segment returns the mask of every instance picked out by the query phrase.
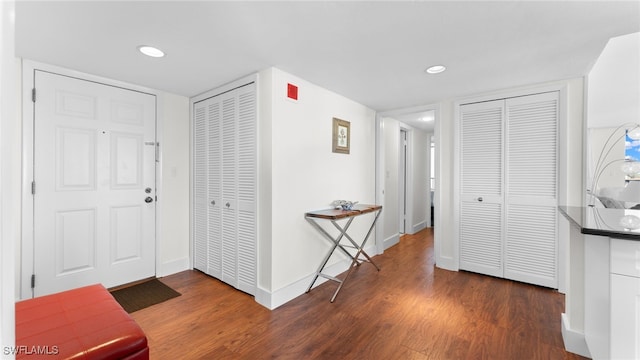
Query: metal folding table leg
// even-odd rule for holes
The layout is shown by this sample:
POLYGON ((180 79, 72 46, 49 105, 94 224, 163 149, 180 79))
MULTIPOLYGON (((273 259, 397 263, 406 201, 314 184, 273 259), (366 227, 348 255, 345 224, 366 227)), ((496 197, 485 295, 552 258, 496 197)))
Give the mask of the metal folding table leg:
MULTIPOLYGON (((327 253, 317 270, 313 280, 309 286, 306 291, 308 293, 311 289, 319 276, 322 276, 326 278, 337 282, 342 283, 342 280, 335 277, 331 277, 321 273, 336 248, 340 248, 346 255, 353 259, 353 255, 346 250, 340 243, 344 234, 344 231, 335 239, 323 228, 312 218, 307 218, 307 220, 327 238, 333 243, 332 247, 327 253)), ((355 218, 350 218, 345 225, 345 229, 348 229, 354 219, 355 218)))

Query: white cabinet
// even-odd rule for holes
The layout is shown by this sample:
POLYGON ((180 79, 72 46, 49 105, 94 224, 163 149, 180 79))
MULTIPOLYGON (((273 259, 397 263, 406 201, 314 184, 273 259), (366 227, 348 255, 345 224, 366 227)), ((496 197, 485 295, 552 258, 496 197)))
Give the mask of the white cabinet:
POLYGON ((256 115, 256 98, 255 83, 251 83, 206 99, 193 103, 193 219, 194 267, 231 285, 245 292, 255 295, 256 287, 256 198, 257 194, 256 115))
POLYGON ((610 343, 611 359, 640 359, 640 241, 611 239, 611 330, 610 343))
POLYGON ((551 92, 513 98, 461 105, 459 111, 459 200, 459 251, 460 269, 556 288, 558 287, 557 262, 557 164, 558 92, 551 92))

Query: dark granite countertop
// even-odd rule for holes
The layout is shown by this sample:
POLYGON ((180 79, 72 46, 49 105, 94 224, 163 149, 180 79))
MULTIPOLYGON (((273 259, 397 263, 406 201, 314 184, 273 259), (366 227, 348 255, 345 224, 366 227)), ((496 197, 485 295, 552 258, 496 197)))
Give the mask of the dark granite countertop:
POLYGON ((620 223, 621 219, 625 216, 630 215, 634 215, 640 218, 640 210, 587 207, 565 206, 559 206, 559 211, 574 224, 581 228, 581 233, 585 234, 605 236, 615 238, 634 240, 640 241, 640 229, 633 230, 624 228, 620 223))

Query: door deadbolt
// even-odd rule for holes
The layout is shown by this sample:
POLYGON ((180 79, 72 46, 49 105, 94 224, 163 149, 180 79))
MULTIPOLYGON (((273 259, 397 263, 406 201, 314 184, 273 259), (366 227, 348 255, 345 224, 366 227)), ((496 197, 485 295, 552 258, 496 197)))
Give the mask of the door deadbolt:
POLYGON ((153 190, 149 187, 148 186, 145 190, 145 193, 150 194, 152 191, 153 190))

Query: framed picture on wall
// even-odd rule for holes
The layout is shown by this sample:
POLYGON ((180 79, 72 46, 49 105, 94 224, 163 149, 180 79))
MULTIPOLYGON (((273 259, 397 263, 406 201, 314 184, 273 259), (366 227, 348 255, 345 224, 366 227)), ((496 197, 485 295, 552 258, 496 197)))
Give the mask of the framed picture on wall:
POLYGON ((333 118, 333 127, 332 150, 335 153, 350 154, 350 122, 336 118, 333 118))

